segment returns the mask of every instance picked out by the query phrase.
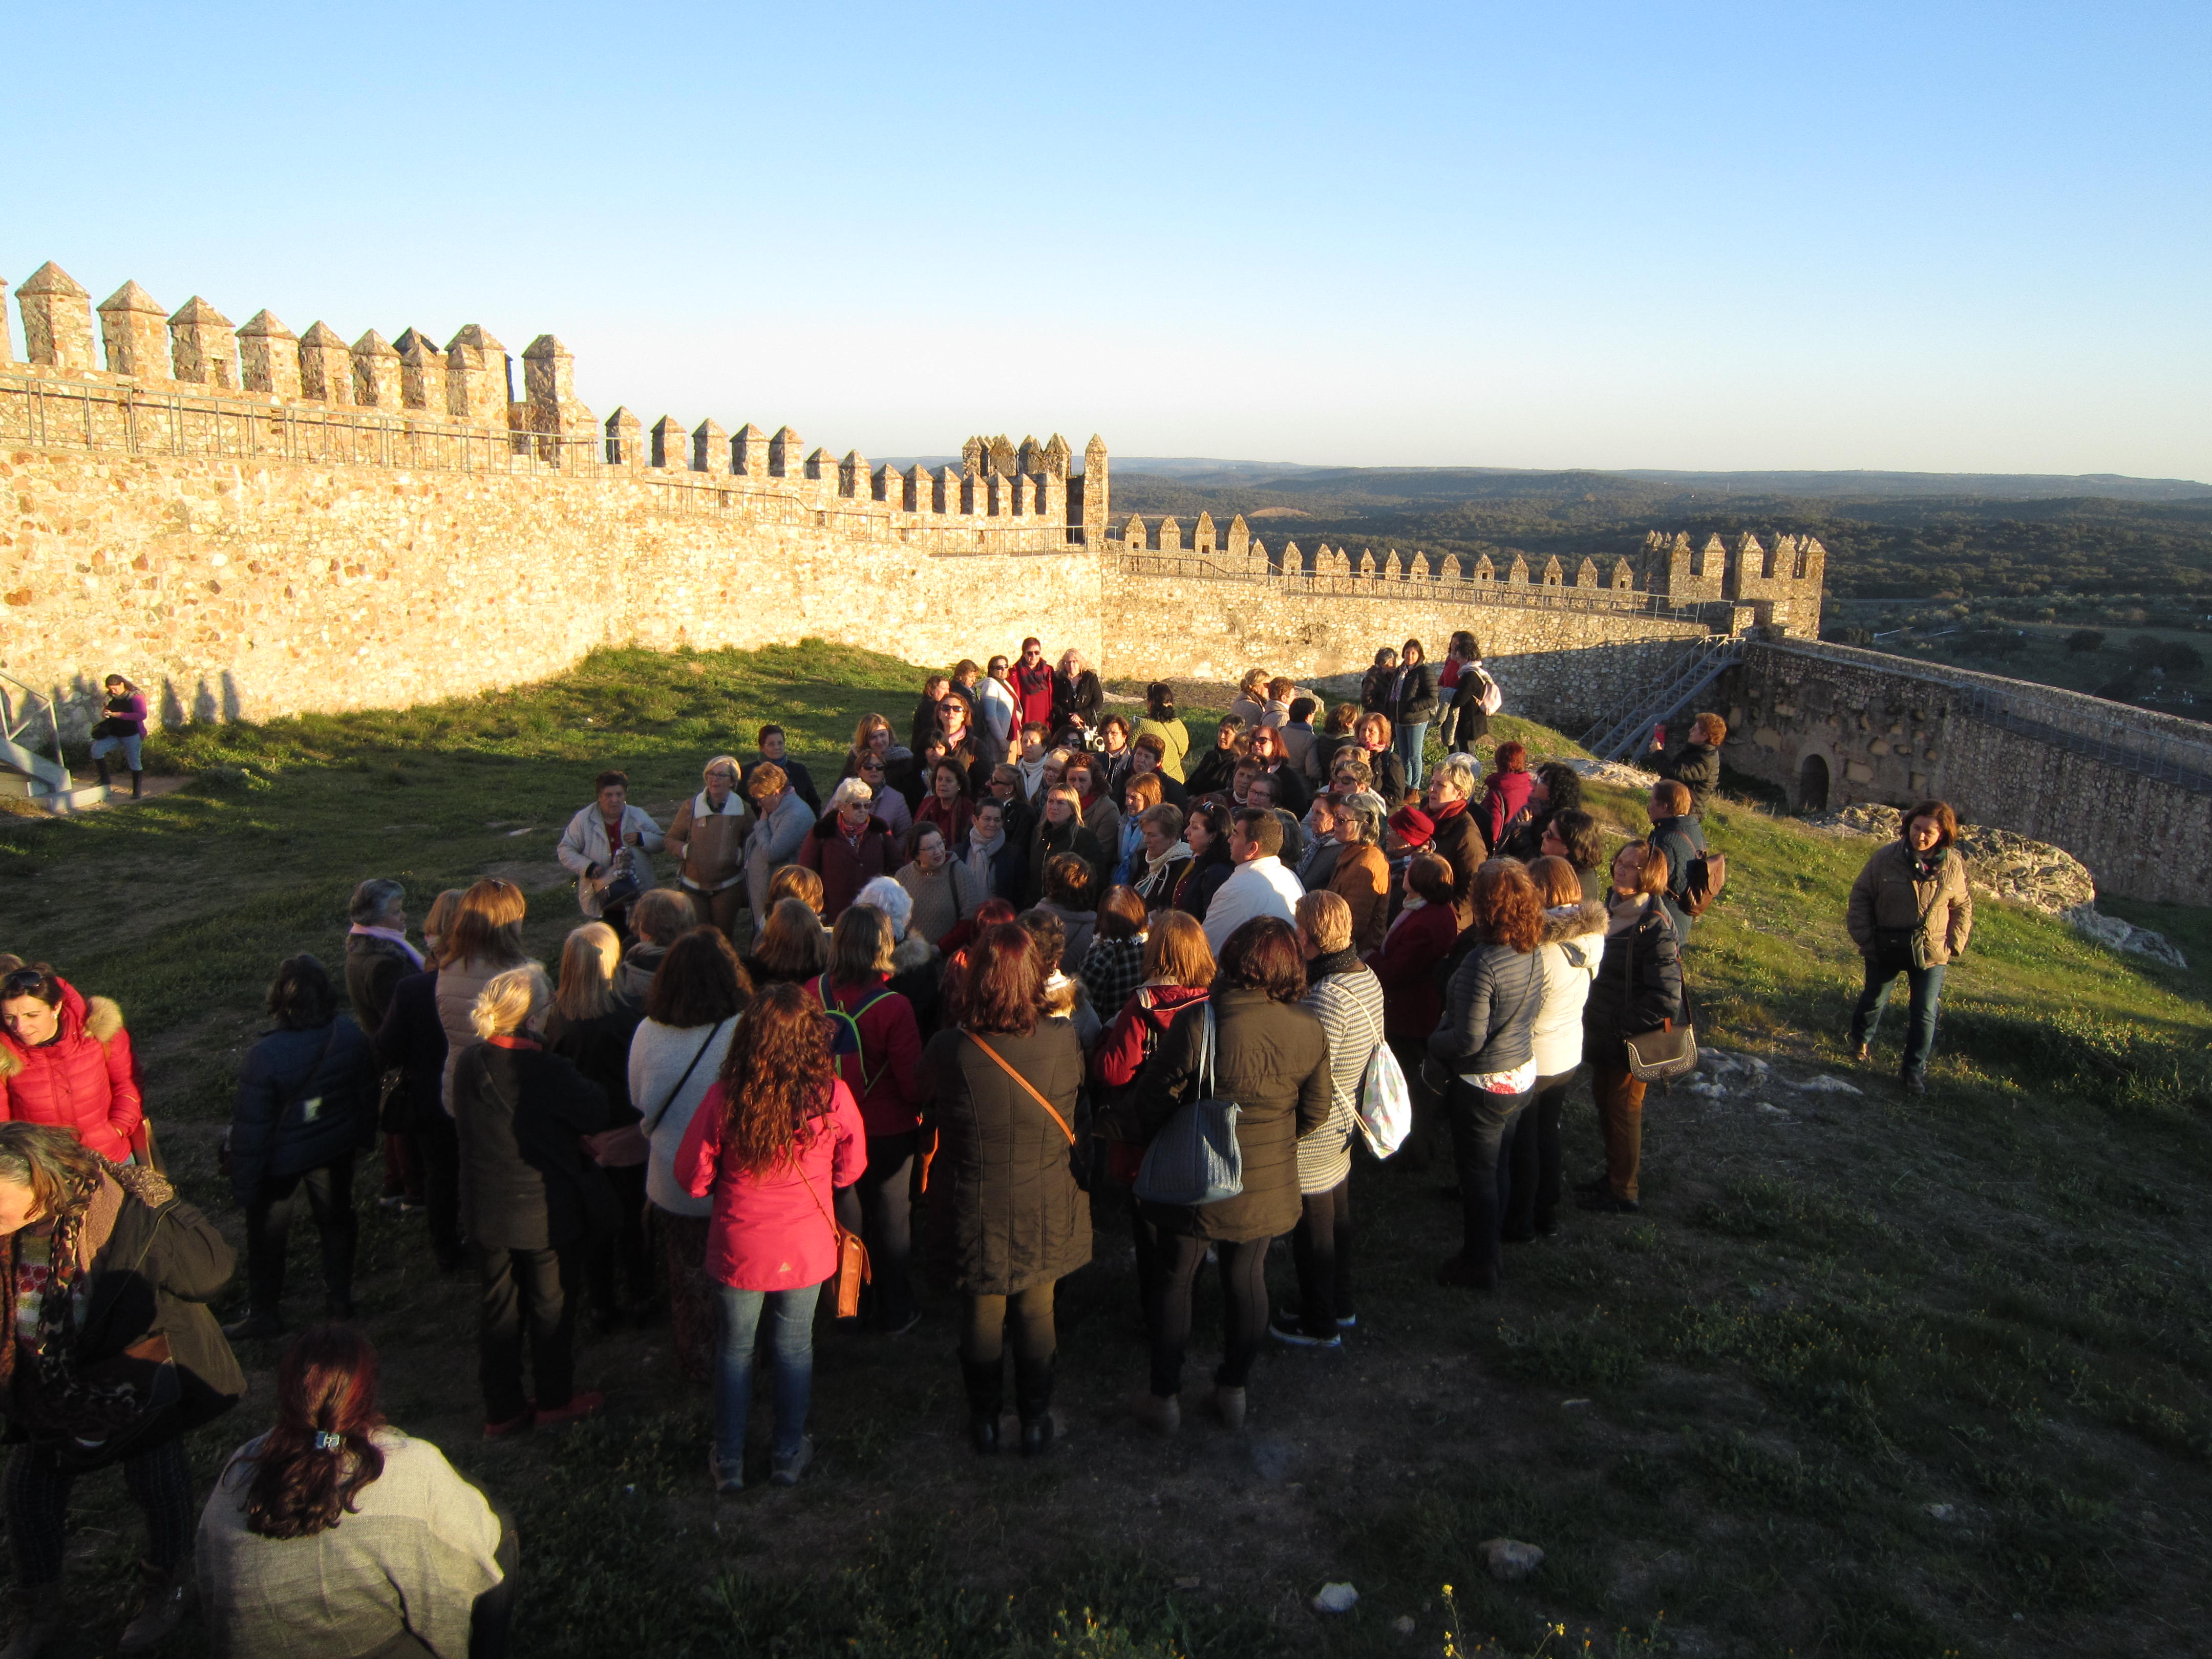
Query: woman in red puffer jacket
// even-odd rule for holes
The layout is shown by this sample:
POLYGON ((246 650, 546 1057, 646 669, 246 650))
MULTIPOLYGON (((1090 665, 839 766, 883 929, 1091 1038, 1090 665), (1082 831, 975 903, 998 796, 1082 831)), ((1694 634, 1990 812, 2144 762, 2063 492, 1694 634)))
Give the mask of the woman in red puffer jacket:
POLYGON ((0 1120, 53 1125, 71 1129, 88 1148, 118 1164, 131 1161, 132 1139, 143 1118, 142 1094, 128 1034, 117 1006, 104 997, 88 1001, 71 986, 42 965, 12 969, 0 981, 0 1120))

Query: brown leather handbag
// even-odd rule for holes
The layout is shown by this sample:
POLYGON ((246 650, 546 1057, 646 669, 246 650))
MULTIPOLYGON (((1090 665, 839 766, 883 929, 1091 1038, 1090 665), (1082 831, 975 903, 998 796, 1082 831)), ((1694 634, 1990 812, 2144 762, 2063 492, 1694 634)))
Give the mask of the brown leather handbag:
POLYGON ((836 1276, 837 1296, 836 1317, 849 1318, 859 1316, 862 1284, 872 1281, 872 1269, 867 1252, 860 1235, 844 1228, 824 1205, 809 1181, 805 1185, 836 1240, 838 1260, 836 1276))

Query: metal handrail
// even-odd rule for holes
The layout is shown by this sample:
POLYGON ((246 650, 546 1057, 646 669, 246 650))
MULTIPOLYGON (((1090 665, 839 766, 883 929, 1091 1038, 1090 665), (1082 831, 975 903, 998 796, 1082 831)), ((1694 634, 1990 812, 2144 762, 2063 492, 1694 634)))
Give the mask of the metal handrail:
POLYGON ((1582 745, 1600 760, 1624 760, 1639 730, 1668 717, 1746 653, 1747 641, 1739 635, 1711 635, 1694 642, 1671 666, 1656 690, 1646 690, 1630 697, 1612 714, 1595 722, 1583 736, 1582 745))
POLYGON ((46 713, 55 763, 67 777, 67 762, 63 746, 54 699, 9 674, 0 671, 0 735, 3 738, 35 756, 36 750, 16 740, 41 707, 46 713), (15 687, 21 694, 27 706, 19 712, 7 688, 15 687))
POLYGON ((1486 580, 1459 575, 1401 576, 1395 580, 1380 575, 1317 574, 1273 568, 1238 570, 1222 564, 1201 553, 1140 552, 1109 541, 1103 550, 1118 554, 1121 571, 1130 575, 1170 575, 1179 579, 1242 583, 1267 582, 1288 593, 1308 597, 1395 598, 1432 592, 1449 602, 1504 605, 1522 609, 1546 609, 1614 615, 1647 615, 1663 620, 1693 622, 1703 620, 1704 603, 1677 604, 1662 594, 1608 588, 1589 589, 1564 585, 1486 580))

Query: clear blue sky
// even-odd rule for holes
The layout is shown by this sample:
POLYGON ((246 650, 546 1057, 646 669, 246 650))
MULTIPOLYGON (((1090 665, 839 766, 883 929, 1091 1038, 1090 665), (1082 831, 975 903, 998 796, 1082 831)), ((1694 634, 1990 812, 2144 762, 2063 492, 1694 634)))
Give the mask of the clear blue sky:
POLYGON ((172 308, 197 291, 239 322, 265 305, 296 330, 489 327, 514 352, 549 329, 576 353, 580 394, 597 410, 794 426, 811 441, 875 455, 945 452, 973 431, 1102 433, 1116 453, 1381 464, 2110 471, 2212 479, 2212 203, 2207 194, 2212 6, 2143 4, 1160 6, 195 5, 13 8, 0 41, 10 72, 0 271, 11 285, 52 257, 101 297, 133 277, 172 308))

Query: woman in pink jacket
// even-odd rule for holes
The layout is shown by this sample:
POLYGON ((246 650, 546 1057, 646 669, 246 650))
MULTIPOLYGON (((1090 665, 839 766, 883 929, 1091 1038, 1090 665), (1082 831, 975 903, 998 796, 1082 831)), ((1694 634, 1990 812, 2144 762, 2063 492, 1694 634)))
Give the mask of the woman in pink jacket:
POLYGON ((794 1486, 813 1451, 805 1429, 811 1391, 813 1318, 821 1285, 836 1271, 839 1254, 834 1189, 857 1181, 866 1166, 866 1130, 832 1054, 830 1022, 799 986, 770 987, 749 1006, 736 1029, 719 1079, 702 1102, 675 1156, 674 1179, 690 1195, 714 1199, 703 1269, 719 1287, 721 1332, 710 1472, 720 1493, 742 1491, 742 1467, 756 1342, 764 1310, 769 1312, 775 1408, 771 1481, 794 1486))
POLYGON ((72 1130, 85 1146, 115 1163, 128 1164, 143 1115, 142 1095, 130 1038, 115 1005, 103 998, 88 1003, 75 988, 41 965, 12 969, 0 981, 0 1120, 59 1126, 72 1130))

